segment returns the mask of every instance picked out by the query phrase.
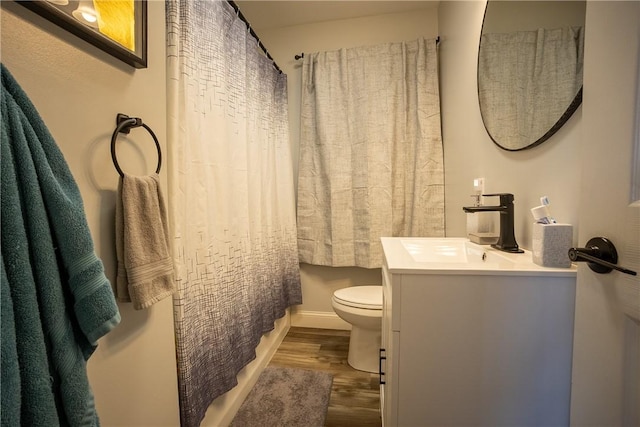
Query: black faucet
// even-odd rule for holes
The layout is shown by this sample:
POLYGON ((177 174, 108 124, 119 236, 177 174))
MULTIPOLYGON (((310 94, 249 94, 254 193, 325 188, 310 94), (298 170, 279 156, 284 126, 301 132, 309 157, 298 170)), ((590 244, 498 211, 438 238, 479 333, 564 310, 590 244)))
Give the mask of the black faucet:
POLYGON ((467 213, 483 212, 496 211, 500 213, 500 234, 497 243, 491 245, 492 247, 506 252, 517 253, 525 252, 519 248, 515 238, 514 227, 514 198, 513 194, 507 193, 500 193, 498 194, 488 194, 482 195, 487 197, 496 196, 500 197, 500 206, 481 206, 463 207, 463 211, 467 213))

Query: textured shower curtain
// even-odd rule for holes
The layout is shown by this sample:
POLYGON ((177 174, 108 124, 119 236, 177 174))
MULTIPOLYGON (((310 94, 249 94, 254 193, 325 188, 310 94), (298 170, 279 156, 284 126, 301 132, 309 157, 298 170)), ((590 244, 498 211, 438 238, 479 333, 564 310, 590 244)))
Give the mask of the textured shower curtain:
POLYGON ((420 39, 415 41, 308 54, 304 56, 302 81, 301 138, 298 192, 298 244, 301 262, 320 265, 337 266, 382 267, 381 236, 444 236, 444 175, 436 41, 420 39))
POLYGON ((301 302, 291 155, 288 138, 286 75, 280 74, 259 50, 257 44, 229 4, 223 0, 187 1, 167 0, 167 49, 169 114, 168 143, 170 221, 178 289, 174 306, 181 420, 183 427, 198 426, 212 400, 237 385, 236 374, 255 357, 255 349, 264 333, 273 329, 275 320, 284 315, 287 307, 301 302))

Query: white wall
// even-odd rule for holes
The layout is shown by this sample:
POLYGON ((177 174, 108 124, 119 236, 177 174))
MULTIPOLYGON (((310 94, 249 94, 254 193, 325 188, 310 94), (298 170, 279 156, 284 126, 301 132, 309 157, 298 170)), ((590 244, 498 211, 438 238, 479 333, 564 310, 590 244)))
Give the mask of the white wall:
MULTIPOLYGON (((148 68, 137 70, 121 62, 16 4, 2 1, 2 60, 35 105, 65 156, 82 194, 88 222, 98 254, 103 260, 107 275, 113 284, 115 275, 114 210, 118 176, 110 157, 110 140, 118 112, 142 118, 155 132, 164 150, 166 129, 164 2, 149 2, 149 37, 148 68)), ((104 426, 178 425, 179 420, 171 298, 167 298, 145 311, 134 311, 129 304, 119 304, 122 320, 118 327, 100 341, 98 349, 88 362, 89 377, 95 396, 99 416, 104 426)), ((132 139, 118 138, 118 159, 123 170, 135 174, 145 174, 156 170, 156 153, 153 141, 141 128, 131 133, 132 139)), ((161 170, 161 176, 166 189, 166 170, 161 170)))
MULTIPOLYGON (((297 164, 300 133, 301 61, 295 61, 294 56, 303 52, 314 52, 391 42, 413 40, 419 37, 434 38, 438 35, 437 6, 425 2, 424 8, 410 12, 324 22, 259 31, 259 35, 278 65, 288 77, 290 137, 294 162, 294 173, 297 181, 297 164)), ((322 318, 323 313, 334 313, 331 304, 331 297, 334 290, 344 287, 362 284, 381 284, 381 269, 343 268, 335 268, 302 264, 301 268, 303 304, 293 310, 292 325, 347 327, 346 323, 308 323, 301 323, 300 312, 311 316, 315 313, 322 318)))

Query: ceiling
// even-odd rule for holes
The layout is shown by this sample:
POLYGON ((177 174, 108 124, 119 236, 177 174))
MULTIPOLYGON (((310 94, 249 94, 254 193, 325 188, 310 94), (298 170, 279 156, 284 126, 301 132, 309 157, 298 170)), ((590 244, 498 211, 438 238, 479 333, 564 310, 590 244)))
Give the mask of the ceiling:
POLYGON ((414 10, 438 7, 439 1, 432 0, 412 1, 368 1, 364 0, 348 1, 279 1, 257 0, 239 0, 235 2, 239 7, 241 12, 250 23, 252 28, 257 31, 304 24, 385 14, 405 12, 414 10))

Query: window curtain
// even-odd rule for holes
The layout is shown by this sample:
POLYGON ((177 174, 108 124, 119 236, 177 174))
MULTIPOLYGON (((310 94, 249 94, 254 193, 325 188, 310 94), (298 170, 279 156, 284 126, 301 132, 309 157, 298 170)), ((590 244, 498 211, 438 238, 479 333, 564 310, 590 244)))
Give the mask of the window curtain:
POLYGON ((287 80, 262 53, 243 22, 227 2, 214 0, 192 1, 167 0, 168 131, 169 215, 178 290, 174 300, 174 309, 181 422, 183 427, 198 426, 212 401, 235 386, 237 373, 255 357, 255 349, 264 333, 273 329, 275 320, 284 315, 287 307, 301 303, 301 295, 296 233, 292 163, 288 138, 287 80))
POLYGON ((330 266, 353 266, 376 268, 382 265, 381 236, 444 236, 444 175, 436 40, 420 40, 305 54, 302 70, 301 134, 297 213, 300 262, 330 266))
POLYGON ((541 138, 565 112, 573 101, 582 86, 583 66, 584 34, 582 27, 568 27, 564 28, 506 33, 490 33, 482 35, 479 62, 479 99, 487 129, 491 129, 492 138, 506 148, 517 149, 541 138), (553 94, 550 98, 544 95, 553 94))

